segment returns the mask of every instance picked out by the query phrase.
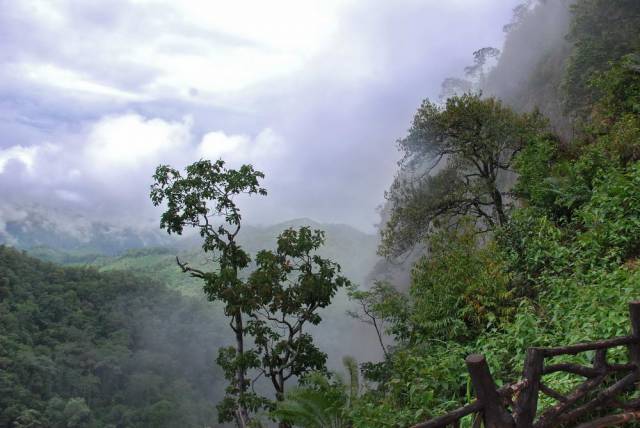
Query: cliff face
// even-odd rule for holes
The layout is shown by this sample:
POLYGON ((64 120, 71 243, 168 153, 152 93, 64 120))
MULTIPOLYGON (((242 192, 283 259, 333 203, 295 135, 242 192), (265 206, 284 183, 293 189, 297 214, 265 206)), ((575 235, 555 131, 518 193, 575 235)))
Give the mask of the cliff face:
POLYGON ((549 0, 542 2, 538 2, 512 24, 508 32, 502 52, 497 64, 487 77, 483 90, 485 94, 498 97, 518 111, 530 111, 537 107, 549 119, 555 132, 567 141, 572 135, 572 123, 565 111, 562 93, 562 82, 568 59, 571 53, 571 46, 566 37, 570 29, 571 13, 569 0, 549 0))

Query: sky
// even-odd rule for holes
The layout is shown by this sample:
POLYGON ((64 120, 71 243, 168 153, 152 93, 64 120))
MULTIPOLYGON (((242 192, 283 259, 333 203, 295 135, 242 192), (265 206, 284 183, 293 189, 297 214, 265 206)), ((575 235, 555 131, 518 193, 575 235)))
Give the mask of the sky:
POLYGON ((248 222, 263 225, 305 216, 328 223, 345 223, 370 232, 379 219, 377 211, 393 178, 400 155, 394 142, 403 136, 423 98, 437 99, 443 78, 460 75, 477 48, 503 45, 503 28, 519 0, 236 0, 232 1, 112 0, 108 1, 72 0, 0 0, 0 225, 25 206, 133 225, 157 224, 159 211, 151 205, 148 195, 154 168, 161 163, 181 168, 201 158, 224 159, 232 168, 248 162, 264 173, 269 196, 238 201, 248 222))

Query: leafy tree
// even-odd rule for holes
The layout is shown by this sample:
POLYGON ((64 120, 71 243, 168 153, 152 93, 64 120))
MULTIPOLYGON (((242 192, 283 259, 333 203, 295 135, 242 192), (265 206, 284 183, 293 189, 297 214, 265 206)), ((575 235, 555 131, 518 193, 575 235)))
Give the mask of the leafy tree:
POLYGON ((598 89, 601 93, 601 98, 596 106, 603 119, 616 120, 621 118, 626 114, 640 115, 640 45, 638 51, 624 56, 618 61, 612 63, 609 69, 594 76, 591 86, 598 89))
POLYGON ((14 423, 15 428, 42 428, 45 426, 42 422, 39 412, 33 409, 27 409, 20 414, 14 423))
POLYGON ((455 77, 451 77, 445 78, 441 85, 441 92, 439 97, 441 101, 445 101, 449 98, 481 90, 485 86, 486 72, 487 65, 491 59, 497 59, 500 55, 500 50, 492 47, 485 47, 473 52, 473 64, 465 67, 465 74, 467 79, 463 79, 455 77))
POLYGON ((465 68, 465 74, 469 77, 478 79, 481 85, 484 79, 485 73, 485 67, 490 59, 499 57, 500 53, 500 50, 492 47, 485 47, 478 50, 473 53, 474 60, 474 64, 465 68))
POLYGON ((510 171, 515 157, 531 140, 542 137, 546 123, 537 111, 531 114, 518 114, 494 98, 483 98, 479 95, 467 94, 450 98, 443 107, 426 100, 418 110, 407 137, 399 141, 400 148, 404 153, 401 172, 396 179, 387 195, 392 210, 390 218, 382 231, 382 244, 379 252, 386 256, 397 256, 407 251, 439 227, 457 227, 460 218, 467 216, 475 218, 483 230, 491 230, 507 222, 507 192, 499 180, 510 171))
POLYGON ((278 400, 284 399, 285 382, 293 377, 300 377, 310 371, 325 370, 326 355, 314 345, 312 335, 303 331, 306 324, 316 325, 322 320, 316 311, 329 305, 338 288, 349 285, 348 280, 339 274, 340 266, 330 260, 313 254, 324 242, 324 233, 317 230, 312 232, 309 227, 303 227, 298 230, 287 229, 278 238, 276 251, 266 250, 260 251, 256 257, 257 268, 249 277, 248 282, 253 298, 256 303, 250 315, 251 319, 248 324, 248 330, 252 335, 261 358, 261 371, 272 383, 278 400))
POLYGON ((76 428, 89 427, 91 420, 91 411, 83 398, 72 398, 67 403, 63 411, 64 416, 67 423, 67 427, 72 428, 76 428))
POLYGON ((348 311, 349 316, 373 327, 377 335, 378 341, 385 356, 385 358, 389 358, 389 352, 383 340, 385 334, 390 334, 395 338, 402 341, 407 339, 409 335, 407 328, 407 321, 411 310, 409 301, 406 296, 398 291, 390 284, 383 282, 377 282, 368 290, 364 290, 352 289, 349 293, 349 298, 357 303, 357 309, 348 311))
POLYGON ((440 232, 430 240, 429 256, 425 256, 413 267, 410 294, 412 302, 412 312, 409 320, 411 327, 411 342, 416 343, 433 340, 465 342, 473 338, 486 329, 499 324, 513 313, 513 295, 509 289, 509 276, 504 274, 495 246, 491 242, 479 249, 478 238, 472 225, 468 223, 456 232, 440 232))
POLYGON ((166 202, 166 209, 161 218, 161 227, 172 233, 181 234, 186 226, 196 227, 203 239, 202 249, 206 252, 215 254, 216 269, 209 271, 194 268, 178 260, 183 271, 204 281, 204 289, 209 299, 223 302, 225 314, 230 318, 230 326, 235 335, 235 346, 220 348, 217 360, 230 384, 225 399, 217 406, 221 423, 235 419, 239 427, 247 426, 252 412, 269 405, 268 401, 248 389, 256 379, 250 380, 250 372, 255 371, 271 380, 278 401, 284 399, 286 380, 303 375, 312 370, 325 370, 326 355, 314 345, 312 336, 303 330, 307 324, 317 324, 322 320, 317 311, 329 305, 338 288, 348 285, 348 280, 340 275, 340 266, 328 259, 322 258, 314 253, 324 242, 324 234, 320 231, 312 231, 307 227, 286 230, 278 237, 276 250, 261 250, 256 257, 256 269, 248 275, 243 275, 251 262, 249 254, 236 242, 241 228, 241 214, 233 198, 241 194, 267 194, 258 182, 264 175, 249 165, 243 165, 239 170, 227 169, 221 159, 216 162, 202 160, 187 167, 184 177, 176 170, 164 165, 157 167, 150 197, 156 206, 166 202), (249 349, 247 345, 247 336, 251 337, 254 347, 249 349))
POLYGON ((255 394, 248 391, 250 381, 247 377, 248 370, 257 367, 259 363, 257 352, 245 349, 246 315, 253 312, 254 306, 250 299, 250 290, 248 284, 240 278, 240 271, 249 265, 251 258, 237 243, 237 237, 241 227, 240 211, 233 199, 241 194, 255 194, 266 195, 266 190, 259 185, 259 180, 265 176, 250 165, 243 165, 239 170, 227 169, 221 159, 213 163, 207 160, 201 160, 187 167, 185 177, 178 171, 166 165, 160 165, 156 170, 150 196, 156 206, 166 201, 167 210, 161 216, 160 227, 166 229, 168 233, 181 234, 186 226, 195 227, 203 239, 202 248, 207 253, 212 252, 216 254, 217 270, 208 272, 193 268, 177 260, 183 271, 204 281, 204 290, 210 300, 223 301, 225 315, 230 317, 230 327, 235 336, 235 346, 220 349, 217 361, 223 369, 230 384, 225 398, 218 406, 220 422, 235 420, 240 427, 246 427, 250 419, 249 412, 257 410, 263 403, 255 394), (218 226, 216 217, 222 218, 222 223, 218 226))

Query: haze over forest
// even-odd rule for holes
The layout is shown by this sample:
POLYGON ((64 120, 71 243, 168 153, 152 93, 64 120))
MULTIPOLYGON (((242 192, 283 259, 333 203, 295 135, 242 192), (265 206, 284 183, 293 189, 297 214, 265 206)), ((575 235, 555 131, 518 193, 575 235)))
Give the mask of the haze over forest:
MULTIPOLYGON (((617 405, 616 418, 640 418, 636 387, 621 389, 619 382, 640 375, 633 356, 615 350, 603 367, 547 371, 539 400, 533 382, 522 382, 526 350, 628 335, 627 303, 640 299, 640 3, 636 0, 404 0, 216 1, 120 0, 105 2, 24 0, 0 2, 0 428, 248 427, 333 428, 410 427, 470 403, 477 394, 465 368, 465 356, 482 352, 497 383, 533 391, 540 426, 602 426, 617 405), (619 399, 589 402, 578 375, 603 369, 590 384, 619 399)), ((519 404, 499 404, 518 428, 531 425, 519 404)), ((558 360, 566 366, 600 364, 589 352, 558 360)), ((457 426, 475 428, 487 410, 460 415, 457 426)))

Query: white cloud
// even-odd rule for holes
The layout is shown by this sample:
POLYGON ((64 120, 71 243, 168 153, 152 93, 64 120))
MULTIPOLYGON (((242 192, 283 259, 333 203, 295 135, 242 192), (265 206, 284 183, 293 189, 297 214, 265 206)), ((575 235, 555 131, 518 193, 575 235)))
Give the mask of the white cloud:
POLYGON ((227 135, 223 132, 219 131, 215 131, 206 134, 203 138, 198 148, 198 153, 204 158, 218 158, 236 151, 242 147, 246 147, 249 142, 249 137, 242 135, 227 135))
POLYGON ((205 134, 197 149, 198 156, 203 158, 214 159, 222 158, 231 165, 235 167, 245 163, 253 163, 257 168, 267 169, 273 161, 281 157, 284 151, 282 138, 269 128, 267 128, 262 131, 254 138, 244 135, 228 135, 221 131, 212 132, 205 134))
POLYGON ((75 192, 64 189, 56 189, 55 192, 56 196, 60 199, 67 202, 82 202, 86 200, 82 196, 75 192))
POLYGON ((36 146, 25 147, 20 145, 16 145, 5 149, 0 149, 0 174, 2 174, 9 161, 15 160, 23 164, 29 172, 33 172, 34 160, 40 148, 36 146))
POLYGON ((326 42, 328 37, 336 30, 339 15, 346 7, 355 2, 344 0, 307 0, 303 2, 296 0, 257 1, 253 0, 185 0, 178 2, 170 0, 134 0, 133 3, 151 5, 157 9, 170 10, 194 27, 212 30, 276 50, 293 52, 303 55, 312 54, 326 42))
POLYGON ((284 154, 282 138, 269 127, 254 135, 234 134, 219 130, 206 133, 201 138, 193 134, 194 121, 188 116, 178 122, 158 118, 148 118, 138 114, 108 115, 88 125, 79 134, 66 136, 54 144, 50 143, 27 147, 16 145, 0 151, 0 181, 4 189, 3 197, 14 200, 35 200, 68 206, 80 207, 101 218, 125 214, 131 216, 151 211, 152 207, 148 198, 148 191, 154 169, 158 164, 166 163, 180 169, 190 163, 202 158, 214 159, 223 158, 231 168, 246 163, 253 163, 258 169, 268 171, 275 169, 284 154), (10 161, 20 162, 28 173, 18 176, 2 175, 10 161))
POLYGON ((501 30, 517 0, 403 0, 391 3, 385 0, 198 0, 113 0, 109 2, 62 0, 0 1, 0 117, 0 130, 5 139, 0 145, 0 199, 47 201, 53 206, 81 206, 100 211, 102 219, 117 212, 130 217, 146 215, 149 207, 148 188, 154 168, 160 162, 182 167, 202 157, 225 159, 232 167, 246 162, 265 172, 269 195, 256 210, 262 221, 309 215, 326 220, 365 224, 376 221, 375 209, 396 169, 394 140, 402 135, 421 99, 436 96, 443 77, 460 72, 472 60, 471 53, 479 47, 499 44, 503 36, 501 30))
POLYGON ((100 120, 92 126, 87 138, 85 149, 88 164, 101 172, 110 168, 120 173, 124 170, 137 168, 150 163, 156 163, 167 157, 173 157, 181 151, 188 150, 187 146, 191 138, 191 132, 192 120, 187 117, 183 121, 171 122, 156 118, 148 119, 136 114, 127 114, 107 117, 100 120))

